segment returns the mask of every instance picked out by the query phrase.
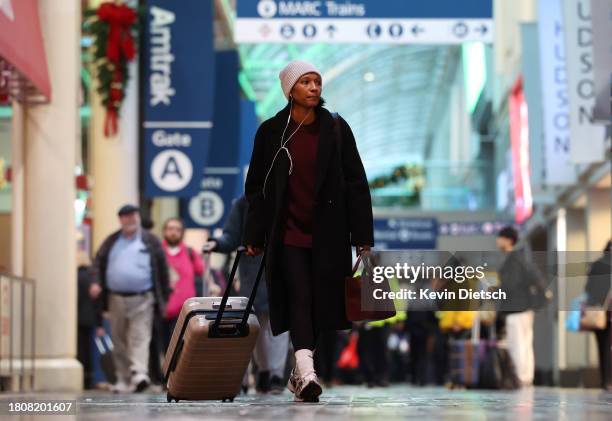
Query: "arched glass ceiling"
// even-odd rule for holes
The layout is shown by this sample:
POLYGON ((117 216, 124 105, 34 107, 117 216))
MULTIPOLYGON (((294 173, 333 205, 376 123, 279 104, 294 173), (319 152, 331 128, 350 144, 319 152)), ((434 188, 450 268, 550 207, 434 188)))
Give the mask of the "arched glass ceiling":
POLYGON ((448 87, 456 72, 459 56, 459 47, 419 45, 400 46, 382 45, 295 45, 257 44, 239 46, 243 69, 241 80, 243 88, 257 103, 258 114, 263 119, 271 117, 286 104, 278 78, 278 73, 291 59, 304 59, 312 62, 323 71, 323 94, 329 109, 339 112, 350 124, 354 132, 369 178, 389 172, 395 165, 423 162, 428 139, 435 130, 439 116, 437 112, 440 103, 448 94, 448 87))

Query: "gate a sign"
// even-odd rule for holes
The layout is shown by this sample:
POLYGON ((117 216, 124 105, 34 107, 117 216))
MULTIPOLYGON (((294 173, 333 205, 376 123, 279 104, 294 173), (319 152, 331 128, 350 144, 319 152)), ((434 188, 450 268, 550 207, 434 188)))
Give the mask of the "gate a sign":
POLYGON ((158 187, 168 192, 175 192, 183 190, 187 187, 193 178, 193 165, 190 158, 183 152, 177 149, 167 149, 158 153, 153 160, 150 168, 151 174, 151 178, 158 187))
POLYGON ((213 34, 213 0, 148 0, 147 5, 147 23, 145 27, 145 47, 143 53, 145 60, 145 75, 143 82, 144 183, 145 197, 165 196, 190 197, 199 193, 202 168, 206 167, 212 126, 214 65, 213 34))

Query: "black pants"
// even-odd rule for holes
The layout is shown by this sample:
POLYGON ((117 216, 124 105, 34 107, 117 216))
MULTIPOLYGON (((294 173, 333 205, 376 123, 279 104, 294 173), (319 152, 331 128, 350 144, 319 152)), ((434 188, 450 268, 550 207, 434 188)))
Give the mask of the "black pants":
POLYGON ((359 330, 358 352, 360 361, 360 367, 368 384, 380 384, 388 381, 388 375, 389 357, 387 349, 387 344, 389 333, 389 325, 384 326, 367 328, 363 327, 359 330))
POLYGON ((608 320, 606 329, 595 331, 598 348, 601 382, 603 389, 612 386, 611 361, 612 356, 611 353, 612 340, 611 335, 610 312, 606 312, 608 320))
POLYGON ((159 315, 155 314, 154 317, 151 340, 149 346, 149 351, 150 355, 149 362, 149 374, 152 384, 163 384, 163 379, 162 368, 165 337, 165 333, 164 322, 159 315))
POLYGON ((338 335, 336 331, 322 331, 317 338, 317 344, 314 362, 315 368, 324 382, 329 383, 335 378, 335 365, 337 358, 337 351, 338 335))
POLYGON ((289 330, 294 350, 305 349, 314 350, 317 334, 314 327, 313 302, 313 285, 312 252, 310 248, 304 248, 285 245, 282 249, 281 265, 283 278, 287 284, 288 303, 289 315, 289 330))
POLYGON ((92 350, 91 344, 93 332, 94 331, 93 327, 85 326, 78 326, 78 330, 77 339, 78 337, 77 357, 78 361, 82 364, 84 373, 84 383, 83 385, 84 389, 91 389, 93 386, 93 373, 92 350))
POLYGON ((172 338, 173 332, 176 326, 178 320, 178 316, 177 318, 171 319, 170 320, 166 319, 162 322, 162 327, 164 339, 163 344, 164 355, 166 353, 172 338))
POLYGON ((435 382, 438 385, 444 385, 448 379, 449 373, 449 357, 450 353, 449 340, 449 335, 440 331, 435 331, 435 337, 434 352, 432 357, 433 363, 435 382))
POLYGON ((428 362, 427 345, 429 338, 429 334, 415 333, 411 333, 409 338, 410 350, 410 372, 412 384, 422 386, 427 383, 427 374, 428 362))

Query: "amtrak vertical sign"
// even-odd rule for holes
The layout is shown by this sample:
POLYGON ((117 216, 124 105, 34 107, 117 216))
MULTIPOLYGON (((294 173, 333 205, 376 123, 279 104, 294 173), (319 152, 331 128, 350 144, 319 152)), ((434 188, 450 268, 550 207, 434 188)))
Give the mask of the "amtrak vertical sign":
POLYGON ((144 45, 145 62, 143 122, 144 142, 144 181, 145 197, 165 196, 190 197, 198 193, 202 168, 206 165, 212 127, 214 74, 213 25, 213 0, 148 0, 144 45))

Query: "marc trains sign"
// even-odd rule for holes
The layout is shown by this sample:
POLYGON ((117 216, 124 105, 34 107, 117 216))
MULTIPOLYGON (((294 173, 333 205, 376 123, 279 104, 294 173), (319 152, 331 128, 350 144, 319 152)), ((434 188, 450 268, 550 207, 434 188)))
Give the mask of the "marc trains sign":
POLYGON ((475 41, 479 41, 489 43, 493 43, 493 0, 460 0, 396 1, 366 0, 344 1, 319 1, 237 0, 237 16, 235 28, 235 42, 240 43, 345 43, 452 44, 475 41))

